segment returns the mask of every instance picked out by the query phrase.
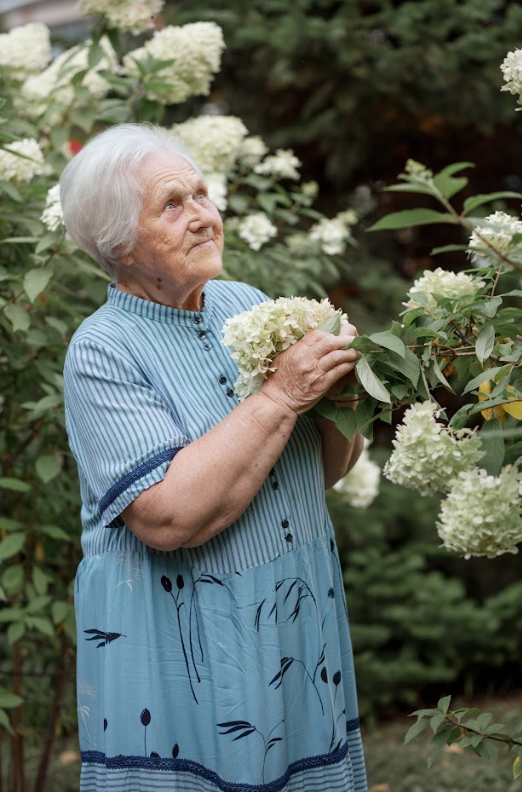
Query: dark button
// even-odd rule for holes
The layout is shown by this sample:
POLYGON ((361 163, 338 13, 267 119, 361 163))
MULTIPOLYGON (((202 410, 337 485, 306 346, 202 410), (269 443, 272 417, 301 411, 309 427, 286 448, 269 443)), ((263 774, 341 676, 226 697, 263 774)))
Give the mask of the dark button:
POLYGON ((207 343, 206 342, 203 346, 203 348, 207 351, 209 351, 211 349, 211 345, 207 343))
POLYGON ((234 396, 234 391, 231 389, 229 388, 226 390, 226 394, 229 398, 230 397, 234 396))
POLYGON ((193 319, 194 323, 198 324, 201 323, 202 320, 200 316, 198 315, 196 315, 193 319))
POLYGON ((285 539, 287 542, 291 542, 293 541, 293 537, 292 534, 288 533, 287 535, 286 533, 285 539))
POLYGON ((279 490, 279 483, 277 481, 273 481, 275 482, 272 482, 272 488, 275 490, 279 490))
POLYGON ((227 381, 227 378, 225 376, 221 376, 218 381, 220 382, 218 383, 224 385, 227 381))
POLYGON ((199 339, 203 339, 206 338, 206 333, 204 331, 200 331, 199 333, 198 331, 198 337, 199 339))
POLYGON ((283 519, 281 524, 284 529, 288 528, 289 526, 289 521, 287 519, 283 519))

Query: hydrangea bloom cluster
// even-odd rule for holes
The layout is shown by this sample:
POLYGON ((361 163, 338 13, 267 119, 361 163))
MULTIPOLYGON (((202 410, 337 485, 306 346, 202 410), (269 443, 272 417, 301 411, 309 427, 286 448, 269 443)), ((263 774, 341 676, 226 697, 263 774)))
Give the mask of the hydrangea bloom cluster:
POLYGON ((336 310, 326 298, 321 301, 311 300, 302 297, 282 298, 262 303, 227 320, 223 330, 224 337, 223 342, 232 352, 232 357, 237 363, 240 373, 235 385, 235 392, 239 399, 244 399, 256 391, 262 384, 272 366, 273 359, 280 353, 298 341, 308 332, 335 315, 336 310))
POLYGON ((60 188, 59 184, 57 184, 48 190, 45 208, 40 218, 50 231, 55 231, 63 226, 63 213, 60 198, 60 188))
POLYGON ((268 153, 268 148, 263 140, 260 136, 252 135, 243 139, 240 145, 238 155, 238 162, 241 167, 247 170, 252 170, 262 159, 268 153))
POLYGON ((286 179, 299 180, 300 175, 297 169, 302 164, 291 149, 277 149, 275 155, 267 156, 264 161, 255 166, 254 172, 259 174, 271 176, 275 179, 286 179))
POLYGON ((463 554, 466 558, 477 556, 495 557, 504 553, 518 553, 516 545, 522 541, 522 502, 519 492, 522 476, 514 466, 505 466, 497 477, 488 475, 486 471, 478 468, 462 472, 453 480, 450 492, 442 503, 437 528, 444 545, 449 549, 463 554))
POLYGON ((6 75, 15 80, 22 81, 26 79, 32 74, 38 73, 45 68, 51 58, 50 32, 47 26, 41 23, 30 23, 22 26, 13 28, 9 33, 0 34, 0 65, 6 75))
POLYGON ((398 427, 395 438, 392 442, 394 449, 384 468, 384 475, 392 482, 417 491, 423 496, 448 491, 451 479, 455 478, 460 472, 474 467, 484 454, 477 433, 466 428, 452 431, 436 420, 439 411, 436 405, 429 401, 414 403, 405 413, 403 423, 398 427))
POLYGON ((349 209, 349 211, 340 213, 331 219, 323 218, 310 229, 309 234, 310 239, 318 243, 322 251, 329 255, 336 255, 343 254, 346 248, 346 242, 351 236, 350 224, 351 225, 358 221, 355 213, 349 209))
POLYGON ((234 165, 240 153, 242 144, 248 132, 241 119, 233 116, 215 115, 202 115, 177 124, 173 128, 178 136, 205 174, 217 172, 226 174, 234 165))
POLYGON ((79 0, 79 9, 81 14, 101 16, 109 27, 138 34, 152 26, 155 15, 160 13, 164 5, 164 0, 109 0, 79 0))
POLYGON ((264 244, 277 235, 277 229, 271 222, 267 215, 263 212, 256 212, 245 217, 240 220, 237 231, 239 236, 248 244, 251 249, 258 251, 264 244))
POLYGON ((434 295, 454 299, 474 296, 485 286, 485 282, 464 273, 456 273, 445 270, 439 267, 432 271, 425 271, 420 278, 416 279, 408 293, 410 300, 403 304, 409 308, 425 307, 428 312, 432 313, 438 308, 434 295), (428 299, 426 304, 415 299, 415 293, 423 293, 428 299))
POLYGON ((209 197, 219 211, 224 212, 227 207, 227 180, 225 175, 221 173, 211 173, 206 176, 206 180, 209 197))
MULTIPOLYGON (((506 84, 500 89, 503 91, 508 91, 513 95, 519 95, 519 104, 522 104, 522 49, 517 49, 508 53, 500 67, 506 84)), ((518 110, 522 108, 516 108, 518 110)))
MULTIPOLYGON (((71 75, 88 67, 88 48, 84 45, 77 45, 58 56, 49 67, 39 74, 29 77, 22 86, 21 94, 16 103, 19 110, 30 118, 36 118, 46 111, 46 121, 49 126, 60 123, 65 110, 74 100, 74 89, 70 84, 71 75), (52 101, 48 100, 52 95, 52 101)), ((99 41, 105 53, 93 69, 88 70, 82 81, 82 86, 85 86, 93 97, 101 99, 109 92, 110 84, 97 73, 101 70, 114 70, 117 65, 117 57, 108 39, 104 38, 99 41)))
POLYGON ((489 257, 496 258, 494 252, 487 247, 486 242, 481 239, 477 236, 477 232, 485 240, 501 253, 507 255, 515 249, 520 247, 520 243, 517 245, 513 244, 512 239, 515 234, 522 233, 522 221, 513 216, 501 211, 498 211, 486 217, 485 222, 492 225, 482 225, 472 232, 468 246, 468 251, 473 262, 482 257, 489 257))
POLYGON ((221 55, 225 45, 221 28, 213 22, 199 22, 180 26, 168 26, 157 32, 144 46, 129 53, 124 57, 124 65, 129 74, 139 76, 139 71, 135 61, 146 61, 149 56, 159 60, 176 60, 173 64, 162 69, 154 75, 154 84, 164 83, 166 87, 156 87, 147 89, 148 98, 165 105, 181 103, 196 95, 208 95, 211 81, 220 68, 221 55))
POLYGON ((379 486, 381 474, 381 468, 374 462, 370 458, 368 451, 369 442, 365 439, 363 450, 359 458, 354 466, 347 475, 335 484, 333 489, 341 494, 346 501, 355 508, 366 508, 373 502, 379 491, 379 486))
POLYGON ((10 182, 30 182, 37 175, 42 175, 45 171, 45 166, 44 157, 38 142, 32 138, 26 138, 6 145, 0 151, 0 180, 10 182), (18 156, 9 152, 17 152, 24 157, 18 156))

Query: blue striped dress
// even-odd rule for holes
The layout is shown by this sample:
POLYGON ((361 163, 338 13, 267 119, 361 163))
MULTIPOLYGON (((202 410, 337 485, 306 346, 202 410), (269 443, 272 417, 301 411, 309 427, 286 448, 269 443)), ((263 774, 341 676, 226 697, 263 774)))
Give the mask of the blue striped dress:
POLYGON ((180 310, 134 297, 110 285, 107 302, 81 325, 70 343, 65 366, 66 423, 72 452, 77 460, 82 498, 82 560, 74 583, 78 636, 77 687, 81 756, 81 792, 218 792, 363 792, 367 789, 359 727, 352 655, 341 570, 332 526, 325 504, 320 434, 311 419, 301 415, 280 458, 246 511, 224 531, 199 547, 159 552, 140 542, 126 526, 120 514, 142 491, 163 479, 173 456, 225 418, 239 404, 233 390, 238 369, 221 341, 224 320, 268 298, 247 284, 211 281, 204 288, 204 306, 198 313, 180 310))

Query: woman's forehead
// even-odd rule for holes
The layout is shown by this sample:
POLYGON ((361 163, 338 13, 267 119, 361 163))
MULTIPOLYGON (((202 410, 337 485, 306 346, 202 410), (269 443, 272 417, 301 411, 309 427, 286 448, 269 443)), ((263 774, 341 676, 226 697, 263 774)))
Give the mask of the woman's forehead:
POLYGON ((138 172, 138 176, 145 188, 147 194, 152 197, 157 193, 171 188, 178 189, 193 189, 204 182, 203 178, 185 158, 175 152, 161 151, 156 154, 150 155, 144 159, 138 172))

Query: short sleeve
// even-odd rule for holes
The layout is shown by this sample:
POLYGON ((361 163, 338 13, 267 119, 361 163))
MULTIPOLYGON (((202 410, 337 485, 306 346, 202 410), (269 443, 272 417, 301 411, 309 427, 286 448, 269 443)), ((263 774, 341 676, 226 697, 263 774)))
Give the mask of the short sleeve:
POLYGON ((73 342, 68 351, 64 370, 65 414, 70 446, 78 464, 80 478, 87 484, 96 503, 99 515, 104 525, 109 525, 143 491, 163 479, 170 463, 177 452, 190 442, 177 425, 173 411, 146 379, 135 362, 122 352, 84 338, 73 342))

